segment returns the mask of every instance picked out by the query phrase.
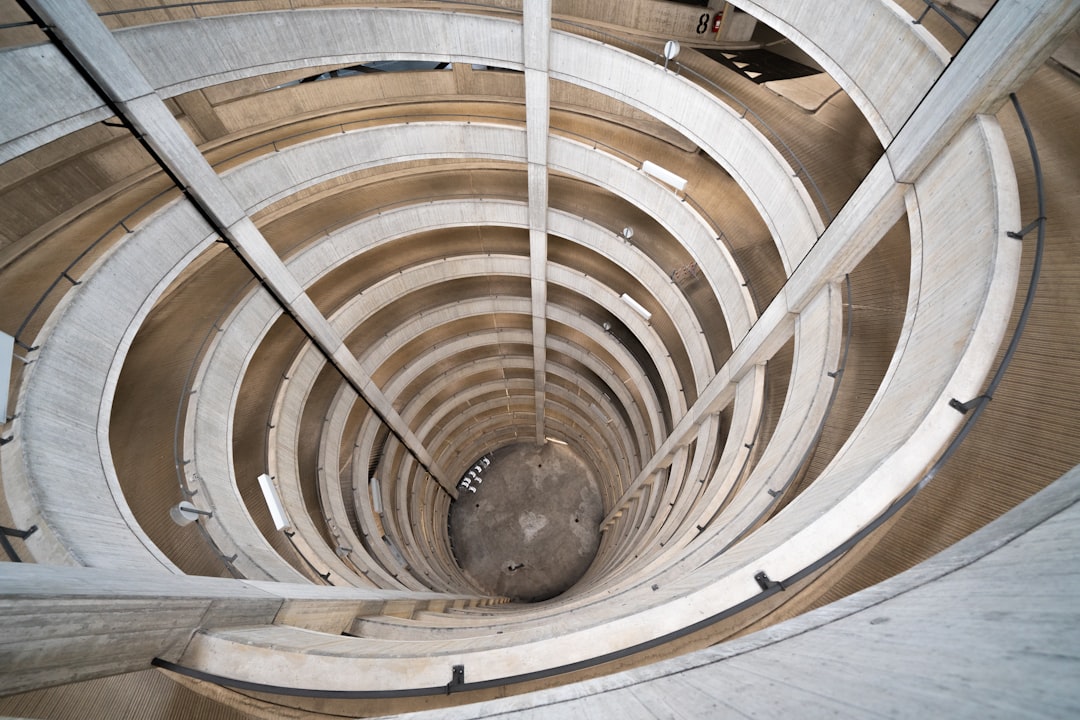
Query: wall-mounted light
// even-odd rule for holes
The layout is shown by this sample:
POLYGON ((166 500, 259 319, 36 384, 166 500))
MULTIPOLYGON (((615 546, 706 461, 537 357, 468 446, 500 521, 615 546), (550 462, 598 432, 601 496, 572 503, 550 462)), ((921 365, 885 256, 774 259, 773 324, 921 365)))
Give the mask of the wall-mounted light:
POLYGON ((212 517, 212 511, 202 510, 197 508, 191 503, 187 501, 182 501, 178 504, 170 509, 170 517, 177 525, 184 526, 196 521, 201 516, 212 517))
POLYGON ((569 444, 565 441, 551 437, 546 437, 545 440, 552 443, 565 446, 569 444))
POLYGON ((642 163, 642 171, 651 176, 673 187, 678 191, 684 191, 688 180, 650 161, 647 160, 642 163))
POLYGON ((381 515, 383 511, 380 487, 378 479, 375 477, 371 477, 369 481, 371 495, 372 497, 373 510, 377 515, 381 515))
POLYGON ((628 294, 624 293, 620 296, 622 300, 647 321, 651 319, 651 313, 639 303, 632 298, 628 294))
POLYGON ((0 414, 1 412, 0 425, 8 422, 7 410, 8 406, 8 397, 12 360, 14 356, 14 337, 0 331, 0 414))
POLYGON ((276 529, 283 530, 290 526, 284 507, 279 497, 275 486, 270 476, 264 473, 258 476, 259 483, 276 529))

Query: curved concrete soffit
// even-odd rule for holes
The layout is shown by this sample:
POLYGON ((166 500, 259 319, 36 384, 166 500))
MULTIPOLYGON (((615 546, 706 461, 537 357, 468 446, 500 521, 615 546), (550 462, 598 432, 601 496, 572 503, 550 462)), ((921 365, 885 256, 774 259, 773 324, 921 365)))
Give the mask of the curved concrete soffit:
MULTIPOLYGON (((289 578, 294 571, 269 553, 264 540, 256 529, 236 488, 229 458, 232 410, 225 409, 217 412, 194 410, 187 415, 196 419, 188 424, 188 446, 193 448, 197 474, 201 473, 202 486, 215 498, 215 512, 232 518, 228 530, 218 541, 242 557, 236 563, 248 574, 264 572, 275 578, 289 578), (228 467, 228 473, 199 471, 199 466, 228 467)), ((200 404, 202 397, 213 403, 225 402, 231 408, 235 406, 242 377, 255 351, 279 314, 276 307, 261 290, 254 290, 237 307, 225 323, 225 330, 215 337, 215 343, 208 352, 195 381, 196 393, 192 402, 200 404), (214 382, 209 390, 205 384, 214 382)), ((293 485, 287 482, 294 475, 285 472, 279 480, 283 496, 294 520, 299 523, 298 531, 309 535, 313 530, 293 485)), ((338 560, 327 555, 320 539, 319 544, 306 546, 312 559, 322 557, 325 564, 343 574, 338 560)), ((308 352, 304 357, 311 358, 318 354, 308 352)), ((412 586, 407 577, 403 581, 412 586)))
POLYGON ((301 475, 298 458, 301 434, 301 422, 313 386, 325 364, 321 355, 303 354, 296 357, 279 382, 271 411, 267 441, 267 466, 269 474, 275 479, 282 502, 293 524, 294 536, 292 541, 304 556, 316 565, 320 573, 331 573, 330 581, 334 584, 366 585, 371 583, 359 578, 356 572, 348 566, 326 541, 316 525, 321 520, 309 511, 301 486, 301 475))
POLYGON ((705 88, 646 59, 583 37, 560 32, 551 32, 551 77, 613 97, 663 122, 695 143, 731 175, 755 206, 769 230, 788 275, 807 253, 824 229, 824 225, 805 186, 776 148, 733 107, 723 102, 705 88))
MULTIPOLYGON (((529 277, 529 258, 490 254, 482 256, 458 256, 413 266, 377 283, 339 308, 330 318, 331 323, 341 332, 345 334, 390 302, 403 295, 416 290, 441 284, 451 279, 497 275, 523 277, 529 277)), ((599 303, 624 324, 645 348, 663 377, 673 379, 664 383, 668 403, 677 417, 686 412, 685 394, 675 381, 679 375, 658 333, 637 313, 619 300, 619 296, 613 290, 594 281, 549 263, 548 279, 551 283, 569 288, 599 303)))
MULTIPOLYGON (((125 29, 115 35, 153 86, 167 97, 211 85, 274 71, 332 64, 351 64, 391 59, 410 59, 484 64, 522 70, 521 22, 476 15, 400 9, 358 8, 287 11, 272 11, 173 22, 125 29)), ((702 88, 666 72, 655 63, 596 42, 558 31, 551 31, 550 75, 616 97, 667 123, 696 142, 736 178, 758 208, 772 232, 788 273, 803 256, 824 227, 804 186, 776 150, 740 115, 702 88)))
MULTIPOLYGON (((610 388, 628 410, 632 422, 638 432, 651 433, 654 439, 661 436, 661 412, 658 399, 651 384, 633 383, 630 377, 622 379, 613 368, 583 347, 575 345, 556 334, 548 334, 549 349, 560 350, 588 366, 599 377, 607 381, 610 388)), ((529 316, 532 311, 529 298, 500 297, 497 305, 491 298, 476 298, 455 303, 451 309, 446 308, 406 322, 403 327, 418 335, 449 320, 457 320, 500 312, 529 316)), ((604 348, 613 360, 613 366, 627 373, 627 368, 635 367, 636 362, 622 344, 612 344, 604 348)), ((580 318, 576 313, 556 306, 549 309, 549 319, 569 327, 577 329, 580 318)), ((592 329, 590 325, 579 328, 585 332, 592 329)))

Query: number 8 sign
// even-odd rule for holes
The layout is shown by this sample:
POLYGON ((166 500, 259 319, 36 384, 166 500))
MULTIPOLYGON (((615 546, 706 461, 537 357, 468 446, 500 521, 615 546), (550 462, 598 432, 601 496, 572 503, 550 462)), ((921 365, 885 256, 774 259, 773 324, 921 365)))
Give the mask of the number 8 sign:
POLYGON ((703 34, 709 29, 710 21, 710 17, 712 20, 712 24, 711 31, 716 34, 719 30, 723 14, 722 11, 716 13, 715 17, 711 18, 710 13, 704 13, 699 17, 696 29, 697 34, 703 34))

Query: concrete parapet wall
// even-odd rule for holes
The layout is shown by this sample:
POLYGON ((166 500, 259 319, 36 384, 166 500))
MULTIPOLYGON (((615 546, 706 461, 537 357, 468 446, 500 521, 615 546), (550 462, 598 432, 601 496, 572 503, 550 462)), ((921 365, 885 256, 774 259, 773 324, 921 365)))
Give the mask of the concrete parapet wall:
MULTIPOLYGON (((144 534, 124 501, 109 450, 109 424, 109 409, 125 353, 156 297, 160 296, 169 284, 212 240, 205 225, 190 204, 180 203, 156 215, 140 234, 140 243, 120 243, 87 272, 82 283, 67 294, 34 342, 41 347, 24 376, 15 431, 20 437, 21 463, 42 521, 80 564, 107 567, 175 568, 144 534)), ((65 562, 49 552, 39 560, 65 562)), ((31 537, 27 543, 32 549, 36 541, 31 537)))
POLYGON ((810 55, 832 76, 859 107, 884 146, 892 139, 950 60, 948 52, 926 29, 912 23, 912 18, 891 0, 844 0, 823 5, 789 0, 736 0, 732 4, 776 29, 810 55))
MULTIPOLYGON (((1016 243, 1004 233, 1018 221, 1014 187, 1010 182, 1011 168, 996 125, 981 118, 970 125, 920 179, 926 188, 938 186, 958 187, 954 173, 997 178, 996 184, 981 187, 983 198, 961 208, 943 194, 917 210, 923 232, 914 234, 913 262, 921 267, 920 282, 913 282, 910 319, 893 366, 863 422, 821 477, 774 519, 714 561, 708 562, 715 548, 703 548, 685 558, 683 563, 707 562, 707 566, 689 575, 678 573, 652 591, 634 590, 622 594, 627 614, 613 612, 610 602, 559 615, 560 636, 553 639, 539 629, 508 631, 483 641, 471 638, 469 666, 475 680, 493 679, 596 656, 673 632, 694 620, 753 597, 761 591, 752 576, 764 569, 773 578, 787 578, 839 544, 917 480, 928 459, 940 451, 963 417, 947 405, 949 398, 976 394, 1003 333, 1005 313, 995 306, 1011 303, 1019 254, 1016 243), (940 347, 943 337, 968 337, 947 353, 940 347), (931 354, 935 359, 932 370, 923 362, 931 354), (947 285, 951 293, 937 291, 947 285)), ((354 661, 362 653, 383 681, 390 677, 414 687, 437 683, 449 668, 424 663, 407 670, 396 662, 377 662, 379 643, 351 644, 338 640, 333 652, 354 661)), ((301 656, 314 638, 257 632, 202 636, 189 650, 185 661, 202 668, 227 647, 272 641, 279 652, 288 641, 301 656)), ((310 681, 323 677, 336 662, 322 655, 310 681)), ((397 654, 390 644, 381 650, 397 654)))

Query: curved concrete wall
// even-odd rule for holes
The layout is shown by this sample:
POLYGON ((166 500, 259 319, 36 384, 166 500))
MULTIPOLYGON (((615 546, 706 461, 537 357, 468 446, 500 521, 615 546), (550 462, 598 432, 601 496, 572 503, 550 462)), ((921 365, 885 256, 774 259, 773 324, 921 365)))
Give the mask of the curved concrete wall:
POLYGON ((724 712, 750 716, 780 714, 815 717, 881 714, 947 714, 955 716, 994 714, 1066 714, 1080 704, 1069 662, 1053 660, 1056 653, 1069 657, 1077 640, 1075 629, 1080 621, 1074 599, 1080 588, 1080 569, 1073 548, 1080 523, 1080 470, 1074 469, 1046 490, 953 547, 898 576, 818 610, 722 645, 604 678, 462 707, 410 714, 411 720, 468 720, 493 717, 553 718, 636 714, 630 708, 647 708, 650 715, 662 708, 676 717, 702 717, 724 712), (738 688, 737 692, 718 692, 718 688, 738 688))
POLYGON ((823 6, 790 0, 736 0, 732 4, 776 29, 806 52, 828 72, 855 102, 874 130, 883 146, 887 146, 950 60, 948 52, 923 26, 913 24, 911 16, 891 0, 844 0, 823 6), (843 32, 839 28, 858 28, 859 32, 843 32))
MULTIPOLYGON (((546 640, 535 630, 505 631, 482 645, 474 638, 466 660, 476 680, 492 680, 609 653, 670 633, 718 608, 731 607, 761 592, 753 576, 763 569, 773 578, 787 578, 814 562, 879 513, 919 477, 928 456, 940 450, 963 418, 947 404, 950 397, 974 395, 985 374, 1004 329, 1001 308, 1012 302, 1019 248, 1005 236, 1005 228, 1017 226, 1017 209, 1010 165, 997 124, 975 119, 920 180, 924 188, 956 187, 955 174, 981 169, 976 176, 997 178, 995 186, 984 186, 984 200, 968 206, 966 215, 940 193, 929 193, 933 201, 917 206, 924 234, 916 234, 920 282, 913 284, 910 320, 893 367, 861 425, 820 478, 770 522, 691 576, 680 572, 648 594, 638 590, 624 597, 636 611, 619 618, 607 602, 562 616, 560 637, 546 640), (942 335, 969 337, 966 343, 955 345, 951 358, 939 348, 942 335), (965 258, 964 288, 958 287, 949 256, 965 258), (924 366, 928 352, 935 357, 933 369, 924 366), (960 243, 953 227, 967 228, 960 243)), ((275 630, 203 634, 189 647, 185 662, 217 674, 236 671, 213 662, 216 654, 244 649, 260 664, 277 662, 262 652, 246 650, 253 645, 272 642, 278 654, 290 642, 295 653, 307 655, 315 638, 275 630)), ((392 643, 335 641, 335 653, 396 682, 424 688, 446 674, 446 662, 411 665, 386 659, 402 651, 392 643)), ((296 686, 340 687, 333 681, 323 681, 338 661, 323 655, 309 661, 314 672, 296 686)), ((284 688, 297 679, 271 674, 284 688)), ((684 567, 696 563, 693 552, 682 561, 684 567)), ((454 655, 459 661, 465 658, 463 647, 454 655)))
MULTIPOLYGON (((401 10, 356 9, 352 10, 301 10, 287 13, 289 22, 279 13, 267 12, 143 26, 116 32, 117 39, 149 81, 165 97, 222 82, 287 68, 405 58, 482 64, 521 69, 520 23, 480 16, 401 10), (438 37, 437 51, 429 40, 438 37)), ((687 80, 672 84, 667 73, 651 62, 600 44, 554 31, 552 77, 579 84, 616 97, 660 118, 698 143, 738 180, 762 213, 789 269, 804 255, 821 231, 821 222, 804 187, 782 158, 737 112, 687 80), (577 76, 591 66, 602 70, 597 74, 577 76)), ((19 107, 20 114, 48 121, 53 98, 48 98, 38 107, 19 107)), ((20 55, 19 62, 36 63, 20 55)))
MULTIPOLYGON (((580 594, 438 634, 422 634, 423 627, 445 630, 445 618, 416 617, 406 643, 383 626, 382 636, 358 641, 334 636, 341 619, 316 626, 279 617, 259 627, 205 626, 180 656, 183 665, 284 687, 353 691, 444 685, 452 662, 467 662, 469 682, 551 670, 651 642, 758 596, 757 571, 787 580, 849 537, 918 480, 963 419, 947 403, 979 393, 1010 313, 1020 249, 1004 232, 1019 226, 1015 180, 1000 130, 992 119, 956 112, 966 124, 944 150, 930 142, 898 143, 849 205, 865 205, 881 189, 873 209, 829 227, 839 250, 796 244, 812 236, 794 228, 783 248, 786 270, 809 259, 759 320, 724 247, 711 245, 708 223, 630 165, 565 139, 550 141, 552 167, 571 176, 602 176, 604 189, 636 203, 644 201, 693 257, 706 259, 713 291, 729 314, 733 359, 715 374, 707 347, 696 338, 701 322, 676 322, 667 336, 627 312, 621 315, 653 357, 678 345, 689 349, 691 371, 701 401, 690 406, 674 389, 681 370, 674 360, 659 360, 661 381, 627 388, 624 406, 656 419, 661 403, 649 393, 658 383, 671 410, 672 424, 693 417, 692 427, 678 430, 662 444, 654 431, 650 442, 661 446, 654 457, 632 461, 614 458, 630 446, 646 447, 650 440, 593 426, 578 395, 558 383, 574 376, 573 368, 552 362, 549 388, 552 433, 571 435, 585 428, 582 445, 597 464, 619 465, 625 497, 615 498, 603 559, 580 586, 580 594), (767 524, 758 527, 775 503, 774 486, 797 468, 796 455, 781 452, 782 443, 806 448, 831 388, 823 369, 835 367, 839 301, 833 284, 847 260, 873 245, 906 200, 912 242, 910 300, 896 355, 861 422, 819 478, 767 524), (745 476, 741 460, 762 411, 762 363, 795 335, 791 381, 769 444, 745 476), (722 448, 717 411, 730 407, 734 419, 722 448), (654 546, 658 534, 674 541, 661 552, 654 546), (364 670, 360 687, 342 671, 364 670), (924 171, 916 155, 938 156, 924 171)), ((99 405, 64 403, 47 392, 52 383, 67 380, 47 342, 40 355, 55 358, 27 372, 18 431, 43 431, 28 443, 20 437, 26 468, 60 440, 46 425, 68 411, 80 423, 79 452, 96 453, 106 467, 102 478, 95 471, 81 476, 101 496, 93 500, 108 527, 125 535, 122 544, 96 538, 64 561, 105 562, 111 554, 137 556, 139 567, 172 569, 134 525, 110 468, 106 424, 125 349, 163 287, 210 241, 182 221, 176 230, 190 234, 161 262, 124 242, 71 292, 42 335, 45 340, 91 343, 102 339, 81 331, 72 319, 88 319, 107 302, 110 272, 142 273, 132 288, 123 288, 121 311, 106 318, 104 341, 93 346, 79 389, 93 394, 101 384, 99 405)), ((403 132, 399 127, 344 134, 279 151, 230 172, 229 180, 247 208, 261 208, 351 169, 376 166, 371 157, 404 151, 403 138, 421 139, 419 153, 407 157, 523 162, 521 132, 496 126, 431 125, 403 132), (273 170, 270 188, 256 177, 257 168, 273 170), (386 147, 373 148, 373 139, 388 138, 386 147)), ((435 522, 450 502, 393 437, 385 443, 382 466, 392 480, 381 488, 387 539, 405 556, 401 561, 379 538, 362 538, 383 551, 364 553, 384 579, 413 572, 449 587, 455 580, 435 522)), ((216 467, 232 467, 227 440, 244 368, 277 310, 256 297, 238 308, 199 377, 211 413, 191 411, 192 427, 202 424, 198 457, 216 467)), ((294 356, 295 379, 279 385, 274 412, 290 419, 273 436, 272 462, 289 466, 288 503, 303 512, 296 458, 301 412, 317 403, 333 403, 344 425, 352 399, 329 399, 329 389, 316 386, 322 363, 313 353, 294 356)), ((388 307, 404 291, 429 283, 433 288, 474 272, 519 279, 532 277, 522 255, 496 251, 480 261, 465 254, 440 263, 425 260, 364 290, 365 301, 388 307)), ((252 572, 291 571, 260 539, 228 477, 215 476, 202 499, 222 498, 221 516, 252 536, 252 572)), ((63 507, 63 486, 35 489, 55 536, 65 545, 92 536, 94 529, 63 507)), ((367 528, 376 528, 363 478, 379 426, 372 416, 354 421, 366 446, 354 453, 352 488, 367 528)), ((464 438, 470 454, 507 431, 479 380, 469 418, 483 421, 464 438)), ((552 263, 546 280, 616 306, 617 290, 601 278, 587 277, 552 263)), ((592 81, 615 95, 632 86, 626 69, 641 61, 604 50, 592 81)), ((314 278, 342 261, 331 241, 315 243, 292 258, 293 271, 314 278)), ((408 418, 457 413, 459 400, 421 395, 400 401, 408 418)), ((306 518, 301 546, 345 574, 349 564, 319 547, 318 517, 306 518)), ((692 107, 701 92, 649 65, 650 93, 670 85, 692 107)), ((858 8, 874 26, 898 30, 891 5, 868 2, 858 8)), ((356 302, 339 306, 334 321, 354 329, 371 311, 356 302)), ((849 47, 839 72, 850 80, 878 61, 863 59, 849 47)), ((572 338, 589 320, 555 305, 551 322, 561 322, 572 338)), ((449 458, 458 425, 425 429, 449 458)), ((167 226, 191 209, 182 202, 154 217, 144 231, 167 226)), ((802 30, 821 48, 836 42, 826 29, 807 19, 802 30)), ((402 348, 403 332, 374 345, 369 359, 402 348)), ((567 36, 567 47, 591 57, 594 43, 567 36)), ((666 307, 683 299, 665 284, 655 300, 666 307)), ((527 371, 529 358, 512 354, 503 366, 527 371)), ((795 11, 784 3, 760 3, 779 17, 795 11)), ((634 364, 632 352, 608 370, 622 373, 634 364)), ((614 357, 618 349, 605 339, 593 347, 614 357)), ((310 588, 308 596, 332 600, 328 588, 310 588)), ((887 112, 901 118, 905 94, 887 112)), ((270 16, 243 18, 250 30, 270 16)), ((863 104, 890 84, 868 88, 863 104)))
MULTIPOLYGON (((41 347, 23 380, 16 431, 20 438, 22 463, 42 521, 81 565, 177 571, 139 527, 124 501, 109 451, 109 408, 126 351, 156 298, 214 239, 192 207, 181 204, 140 233, 140 242, 120 244, 98 262, 74 291, 68 293, 36 340, 41 347)), ((65 559, 52 554, 43 560, 65 563, 65 559)))

